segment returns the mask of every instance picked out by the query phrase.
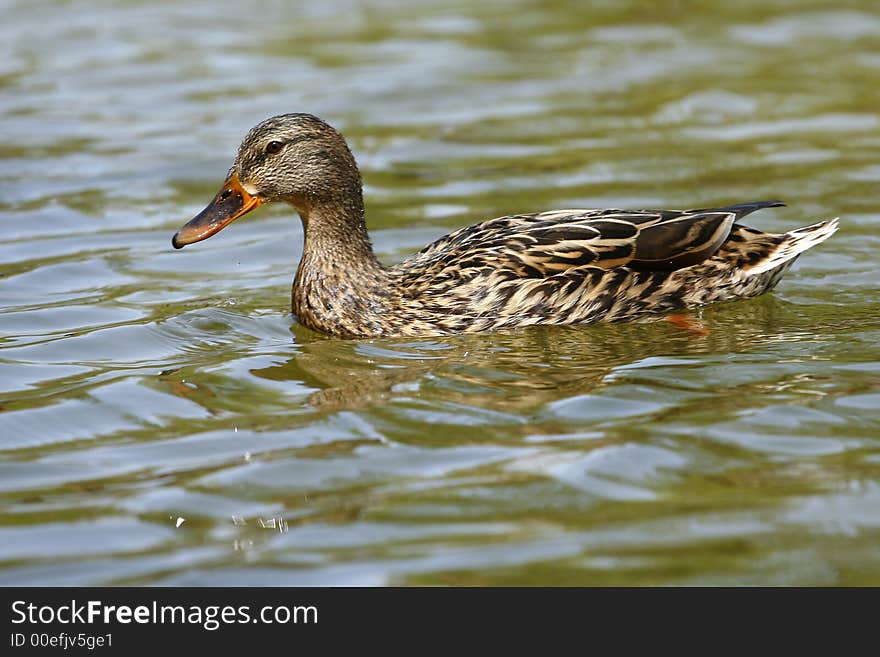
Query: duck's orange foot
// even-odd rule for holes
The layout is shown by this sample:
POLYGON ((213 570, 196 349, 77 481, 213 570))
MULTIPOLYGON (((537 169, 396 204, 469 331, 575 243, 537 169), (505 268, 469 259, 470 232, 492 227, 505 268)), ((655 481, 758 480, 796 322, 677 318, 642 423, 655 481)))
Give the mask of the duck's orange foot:
POLYGON ((687 315, 675 314, 666 317, 665 320, 670 322, 677 328, 684 330, 696 336, 707 336, 711 332, 706 328, 697 320, 687 315))

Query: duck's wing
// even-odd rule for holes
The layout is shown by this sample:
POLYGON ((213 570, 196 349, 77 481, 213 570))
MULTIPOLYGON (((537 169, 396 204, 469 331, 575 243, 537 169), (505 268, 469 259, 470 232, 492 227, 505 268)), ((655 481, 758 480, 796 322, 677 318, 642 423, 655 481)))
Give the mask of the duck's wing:
POLYGON ((563 210, 526 215, 507 216, 466 227, 441 238, 401 264, 400 269, 426 281, 437 277, 466 279, 479 273, 505 273, 511 278, 546 278, 575 267, 589 266, 607 270, 625 266, 642 270, 672 270, 696 264, 712 256, 728 237, 737 219, 759 208, 778 204, 774 202, 760 202, 720 208, 679 211, 636 210, 563 210))

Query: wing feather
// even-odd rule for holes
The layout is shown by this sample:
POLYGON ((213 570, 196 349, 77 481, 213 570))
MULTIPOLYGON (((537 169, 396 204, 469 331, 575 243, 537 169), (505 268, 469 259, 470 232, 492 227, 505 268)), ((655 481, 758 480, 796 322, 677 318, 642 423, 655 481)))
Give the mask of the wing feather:
POLYGON ((774 203, 762 202, 721 208, 682 211, 574 209, 501 217, 457 230, 429 245, 399 265, 397 271, 405 277, 414 294, 431 283, 469 280, 478 275, 493 273, 501 280, 547 278, 581 266, 608 270, 624 267, 642 270, 667 271, 690 266, 712 257, 727 240, 738 218, 747 213, 774 203))

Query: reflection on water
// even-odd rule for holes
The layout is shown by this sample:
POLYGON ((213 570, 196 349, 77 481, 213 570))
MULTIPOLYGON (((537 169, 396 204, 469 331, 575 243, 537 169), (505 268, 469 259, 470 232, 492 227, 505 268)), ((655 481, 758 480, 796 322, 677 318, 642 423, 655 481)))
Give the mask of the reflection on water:
POLYGON ((880 135, 877 40, 880 15, 868 1, 839 10, 812 0, 651 8, 643 3, 459 3, 331 2, 264 5, 259 23, 228 22, 239 6, 109 1, 101 4, 14 2, 0 10, 0 119, 5 127, 0 162, 0 584, 876 584, 880 579, 876 545, 880 523, 880 320, 876 269, 880 135), (781 197, 789 206, 754 215, 759 228, 783 230, 840 215, 842 231, 802 257, 773 295, 630 324, 554 327, 425 340, 336 341, 313 333, 290 320, 289 286, 301 247, 300 222, 285 208, 264 208, 189 252, 174 252, 169 236, 213 195, 245 130, 264 117, 286 111, 313 111, 344 130, 364 172, 369 225, 380 259, 396 261, 457 226, 501 214, 565 207, 691 207, 781 197))
MULTIPOLYGON (((821 317, 811 316, 808 323, 772 296, 753 301, 729 304, 712 310, 711 320, 701 321, 692 315, 651 318, 637 323, 583 327, 532 327, 516 331, 493 333, 491 341, 478 334, 424 341, 385 339, 366 342, 331 340, 297 327, 299 350, 285 361, 249 370, 253 376, 270 381, 303 384, 316 389, 306 400, 317 411, 359 408, 394 399, 397 394, 430 391, 431 399, 527 414, 553 400, 591 391, 621 372, 660 365, 684 366, 700 360, 684 360, 676 357, 749 352, 774 343, 792 342, 801 345, 814 343, 824 334, 829 337, 841 326, 823 324, 821 317), (364 363, 377 365, 366 370, 364 363)), ((849 316, 844 323, 854 326, 876 325, 880 320, 872 314, 866 317, 849 316)))

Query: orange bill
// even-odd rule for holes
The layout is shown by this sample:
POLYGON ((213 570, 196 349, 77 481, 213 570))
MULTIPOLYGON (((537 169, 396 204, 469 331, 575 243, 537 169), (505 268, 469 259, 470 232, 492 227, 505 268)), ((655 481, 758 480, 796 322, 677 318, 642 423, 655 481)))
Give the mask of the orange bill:
POLYGON ((172 244, 176 249, 205 239, 220 231, 231 222, 259 206, 262 202, 259 198, 248 193, 242 186, 236 174, 232 174, 226 181, 221 190, 204 210, 182 227, 172 238, 172 244))

